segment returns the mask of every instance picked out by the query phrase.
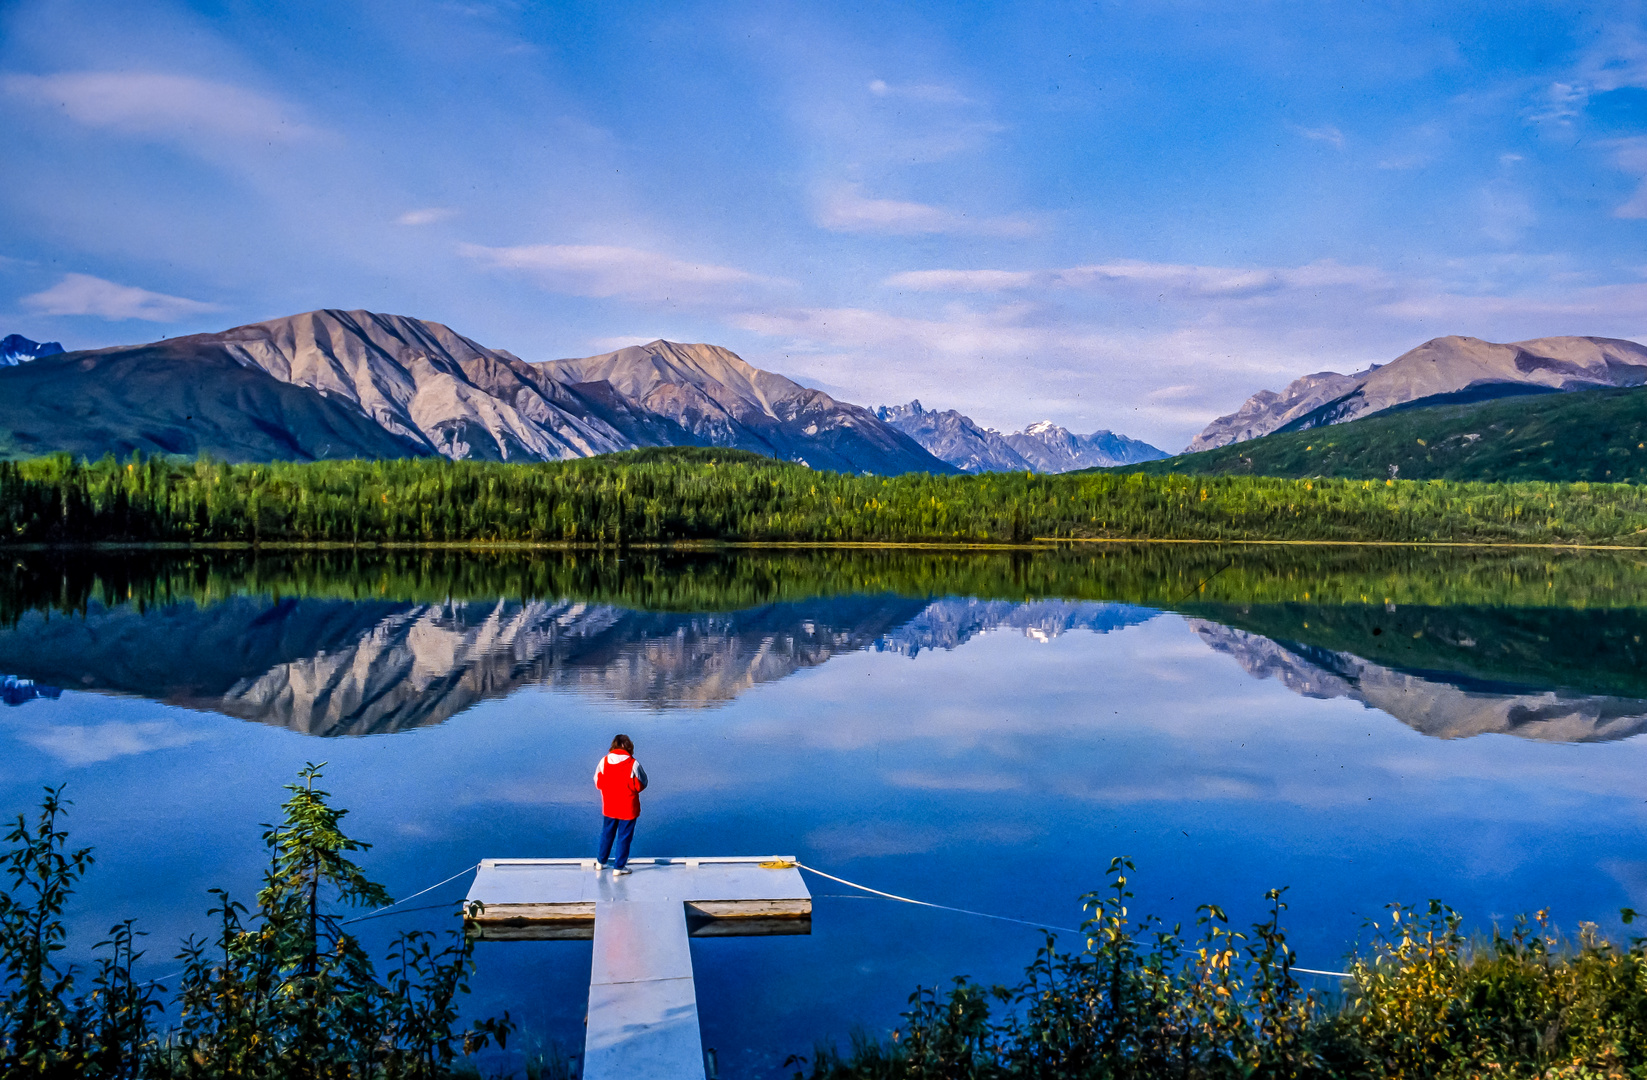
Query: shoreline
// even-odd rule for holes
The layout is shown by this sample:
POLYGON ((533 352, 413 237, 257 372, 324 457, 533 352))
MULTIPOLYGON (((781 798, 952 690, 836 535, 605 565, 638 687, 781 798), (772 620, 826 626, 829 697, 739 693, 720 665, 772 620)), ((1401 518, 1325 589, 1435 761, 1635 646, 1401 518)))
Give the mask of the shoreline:
POLYGON ((617 553, 628 551, 665 552, 695 552, 781 550, 906 550, 974 552, 1045 552, 1081 545, 1305 546, 1320 547, 1502 549, 1523 550, 1635 552, 1647 553, 1647 544, 1622 544, 1513 541, 1484 541, 1289 539, 1220 539, 1157 537, 1038 537, 1026 542, 851 541, 743 541, 693 540, 613 545, 581 542, 525 541, 222 541, 200 542, 166 541, 102 541, 55 544, 44 543, 0 544, 0 552, 233 551, 419 551, 528 552, 543 551, 617 553))

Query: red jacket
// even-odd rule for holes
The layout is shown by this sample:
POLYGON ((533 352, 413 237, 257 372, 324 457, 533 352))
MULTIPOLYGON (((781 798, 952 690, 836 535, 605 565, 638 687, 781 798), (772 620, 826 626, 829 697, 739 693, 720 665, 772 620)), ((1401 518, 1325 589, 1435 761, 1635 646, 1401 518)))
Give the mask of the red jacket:
POLYGON ((603 757, 594 774, 594 781, 602 796, 602 812, 605 817, 628 820, 636 819, 640 811, 639 793, 646 788, 648 781, 645 771, 633 757, 621 750, 613 750, 603 757))

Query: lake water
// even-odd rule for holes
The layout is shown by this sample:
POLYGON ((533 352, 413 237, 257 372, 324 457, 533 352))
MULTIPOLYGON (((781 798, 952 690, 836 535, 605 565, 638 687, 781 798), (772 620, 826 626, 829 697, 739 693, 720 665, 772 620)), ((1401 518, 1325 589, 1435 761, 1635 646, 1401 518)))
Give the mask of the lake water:
MULTIPOLYGON (((1385 903, 1443 898, 1478 927, 1543 907, 1565 928, 1590 920, 1617 934, 1621 906, 1647 907, 1647 669, 1647 566, 1637 554, 1109 545, 1053 553, 765 552, 727 555, 397 554, 14 554, 0 585, 0 811, 28 811, 44 784, 67 783, 73 842, 95 846, 98 860, 70 911, 77 956, 115 920, 132 914, 149 933, 150 973, 166 974, 177 939, 205 931, 209 887, 251 897, 263 866, 259 835, 301 765, 320 761, 372 876, 403 897, 486 857, 590 855, 599 817, 588 776, 615 731, 630 733, 650 775, 635 855, 793 854, 810 865, 893 893, 1060 926, 1079 925, 1081 892, 1100 887, 1111 855, 1135 860, 1140 909, 1187 921, 1209 900, 1250 921, 1270 886, 1289 886, 1289 928, 1302 966, 1335 969, 1385 903)), ((816 877, 812 936, 693 941, 703 1028, 728 1077, 780 1075, 787 1054, 893 1027, 911 989, 964 973, 986 982, 1013 982, 1041 940, 1036 929, 860 897, 816 877)), ((521 1047, 580 1047, 591 947, 578 941, 480 944, 471 1008, 522 1019, 521 1047)), ((415 910, 364 925, 376 932, 442 923, 442 910, 415 910)), ((461 880, 407 907, 462 896, 461 880)))

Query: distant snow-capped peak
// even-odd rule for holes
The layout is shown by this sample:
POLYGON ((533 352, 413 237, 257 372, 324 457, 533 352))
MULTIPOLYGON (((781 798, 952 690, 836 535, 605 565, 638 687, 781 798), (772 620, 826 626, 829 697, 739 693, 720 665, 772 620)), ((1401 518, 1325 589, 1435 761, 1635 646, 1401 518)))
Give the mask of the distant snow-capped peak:
POLYGON ((0 366, 15 366, 41 357, 64 352, 63 346, 57 342, 38 343, 15 333, 0 339, 0 366))

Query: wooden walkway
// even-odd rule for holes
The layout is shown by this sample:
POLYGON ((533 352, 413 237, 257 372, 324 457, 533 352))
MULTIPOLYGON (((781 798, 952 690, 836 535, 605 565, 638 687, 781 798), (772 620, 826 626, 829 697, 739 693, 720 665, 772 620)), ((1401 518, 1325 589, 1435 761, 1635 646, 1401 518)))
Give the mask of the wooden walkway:
POLYGON ((594 939, 594 946, 582 1077, 592 1080, 703 1080, 705 1072, 688 937, 809 934, 812 901, 792 857, 631 859, 629 875, 615 878, 609 870, 596 873, 592 859, 484 859, 467 897, 484 908, 468 918, 471 932, 486 940, 594 939))

